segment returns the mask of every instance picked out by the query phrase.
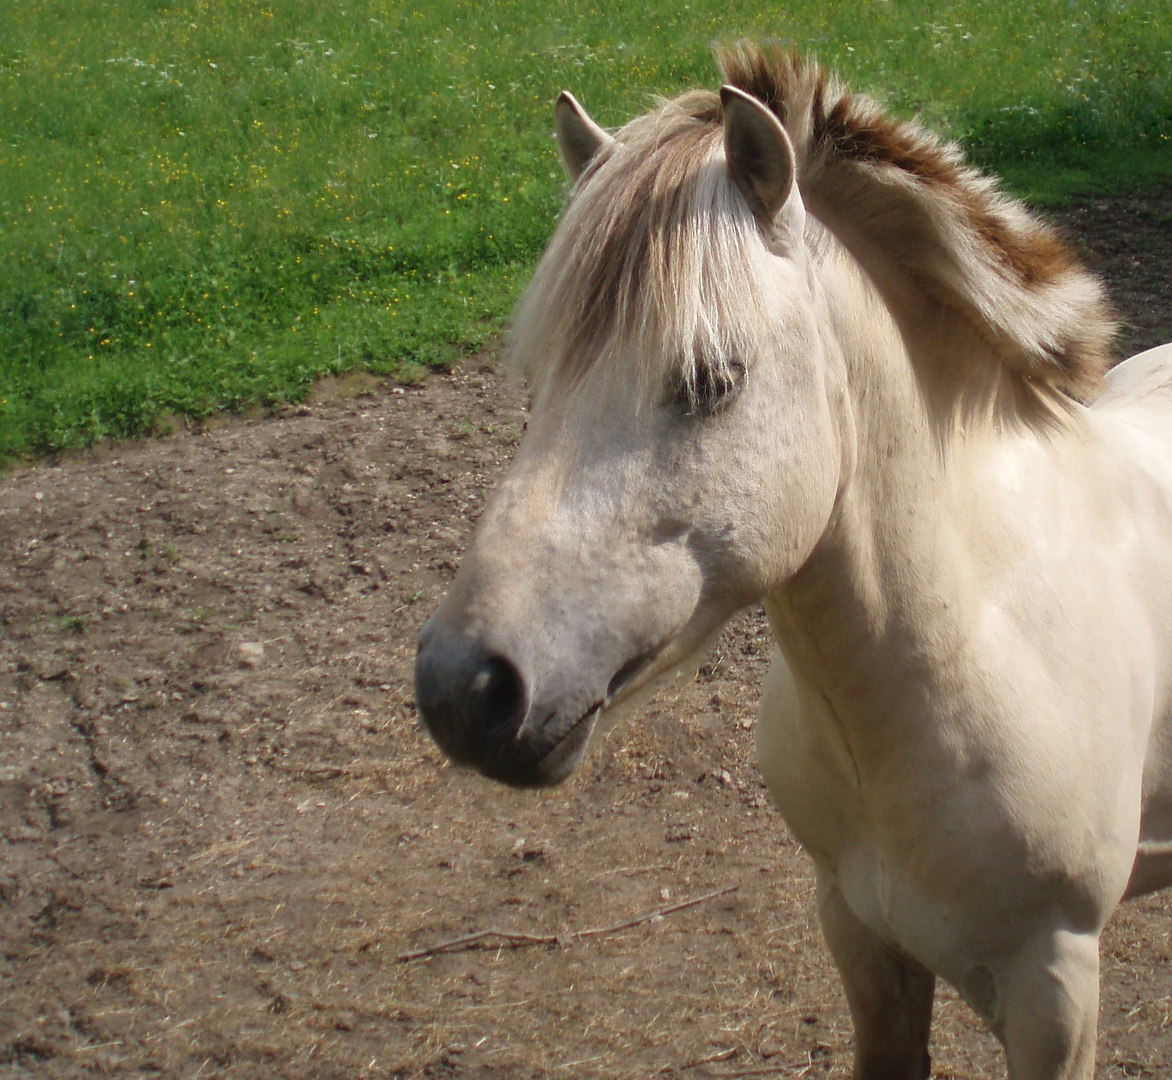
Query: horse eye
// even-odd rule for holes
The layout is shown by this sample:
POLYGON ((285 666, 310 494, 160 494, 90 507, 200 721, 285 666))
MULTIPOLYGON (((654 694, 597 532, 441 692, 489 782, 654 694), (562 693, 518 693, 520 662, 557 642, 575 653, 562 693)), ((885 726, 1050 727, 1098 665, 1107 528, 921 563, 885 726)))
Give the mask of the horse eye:
POLYGON ((720 366, 699 362, 688 377, 682 376, 678 379, 674 395, 676 403, 688 415, 708 416, 717 412, 726 406, 736 397, 743 385, 746 373, 744 365, 738 361, 730 361, 720 366))

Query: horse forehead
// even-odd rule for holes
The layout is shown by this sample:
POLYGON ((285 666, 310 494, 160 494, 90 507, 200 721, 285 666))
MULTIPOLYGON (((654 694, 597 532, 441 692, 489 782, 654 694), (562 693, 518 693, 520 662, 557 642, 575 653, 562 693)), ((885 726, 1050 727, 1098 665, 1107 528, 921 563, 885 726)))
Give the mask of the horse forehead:
POLYGON ((601 363, 633 364, 661 388, 664 376, 689 373, 696 363, 748 352, 754 328, 766 315, 761 283, 763 243, 751 214, 728 178, 721 159, 709 152, 701 138, 690 138, 642 157, 636 145, 611 151, 575 195, 528 290, 514 327, 514 358, 530 380, 576 383, 587 370, 601 363))

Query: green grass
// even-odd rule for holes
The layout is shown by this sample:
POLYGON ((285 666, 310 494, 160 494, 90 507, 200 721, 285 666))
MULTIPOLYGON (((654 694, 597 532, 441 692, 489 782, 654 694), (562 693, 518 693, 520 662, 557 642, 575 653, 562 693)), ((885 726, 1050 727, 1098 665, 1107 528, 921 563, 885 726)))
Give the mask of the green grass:
POLYGON ((920 114, 929 124, 963 140, 980 162, 1006 173, 1014 186, 1042 201, 1172 177, 1172 20, 1163 3, 960 0, 951 4, 798 0, 784 7, 730 0, 664 4, 490 2, 432 5, 352 0, 340 5, 294 0, 69 0, 14 0, 0 10, 0 460, 146 432, 166 413, 194 415, 296 399, 316 377, 356 367, 392 374, 437 366, 481 347, 498 332, 555 221, 564 188, 550 132, 552 98, 569 86, 603 124, 614 125, 649 106, 651 95, 715 81, 708 45, 713 39, 776 36, 815 52, 903 115, 920 114))

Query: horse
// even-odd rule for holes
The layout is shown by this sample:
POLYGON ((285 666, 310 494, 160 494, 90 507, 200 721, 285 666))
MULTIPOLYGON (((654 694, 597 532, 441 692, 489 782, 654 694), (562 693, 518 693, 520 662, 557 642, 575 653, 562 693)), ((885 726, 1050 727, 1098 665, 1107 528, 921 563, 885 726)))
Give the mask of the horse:
POLYGON ((567 206, 515 314, 509 348, 532 393, 526 433, 443 600, 419 635, 414 681, 421 720, 448 757, 512 786, 556 785, 575 768, 600 717, 695 657, 737 610, 762 601, 776 645, 758 716, 758 762, 773 801, 815 865, 820 922, 852 1015, 856 1080, 918 1080, 931 1074, 928 1047, 935 979, 948 980, 1002 1043, 1011 1080, 1086 1080, 1094 1074, 1101 930, 1117 903, 1172 883, 1172 345, 1112 365, 1113 314, 1103 288, 1056 231, 967 162, 959 149, 847 88, 817 63, 779 46, 742 43, 717 49, 723 88, 688 92, 608 134, 567 92, 555 104, 556 138, 571 184, 567 206))

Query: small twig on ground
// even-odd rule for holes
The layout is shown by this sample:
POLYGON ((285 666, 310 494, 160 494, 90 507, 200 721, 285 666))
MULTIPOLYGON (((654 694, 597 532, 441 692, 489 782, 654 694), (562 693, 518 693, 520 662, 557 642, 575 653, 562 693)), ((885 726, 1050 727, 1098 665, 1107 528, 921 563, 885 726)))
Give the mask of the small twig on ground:
MULTIPOLYGON (((739 1078, 758 1077, 783 1074, 797 1067, 793 1062, 787 1065, 780 1064, 771 1066, 758 1067, 728 1072, 712 1073, 713 1080, 732 1080, 732 1078, 739 1078)), ((808 1072, 809 1065, 796 1075, 801 1076, 808 1072)))
POLYGON ((563 934, 535 935, 490 928, 398 954, 397 961, 406 962, 445 952, 463 951, 489 938, 501 938, 504 942, 518 946, 567 944, 576 940, 616 933, 695 906, 739 890, 739 885, 733 885, 684 901, 663 907, 636 917, 609 926, 590 928, 563 934))
POLYGON ((398 955, 397 959, 404 962, 444 952, 461 951, 489 938, 501 938, 506 942, 520 946, 531 945, 551 945, 559 943, 557 935, 531 935, 491 928, 440 942, 430 946, 408 951, 398 955))
MULTIPOLYGON (((683 1070, 687 1070, 710 1064, 722 1062, 730 1060, 737 1055, 737 1048, 729 1048, 714 1053, 702 1058, 695 1060, 681 1067, 683 1070)), ((669 1071, 671 1067, 667 1066, 662 1071, 669 1071)))

